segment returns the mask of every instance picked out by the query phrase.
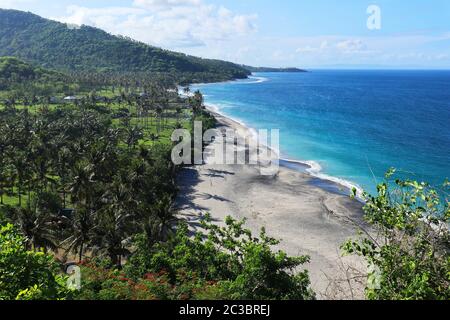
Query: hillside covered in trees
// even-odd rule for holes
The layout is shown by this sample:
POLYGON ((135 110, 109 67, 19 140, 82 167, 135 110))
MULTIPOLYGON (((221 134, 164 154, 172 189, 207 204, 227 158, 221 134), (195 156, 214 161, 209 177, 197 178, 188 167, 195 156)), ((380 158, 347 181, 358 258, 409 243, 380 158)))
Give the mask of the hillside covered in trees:
POLYGON ((13 86, 26 82, 29 86, 30 82, 51 82, 54 84, 55 81, 60 81, 64 79, 64 75, 55 71, 49 70, 42 68, 34 66, 19 59, 12 57, 0 57, 0 90, 10 89, 13 86))
POLYGON ((65 92, 70 92, 76 89, 80 89, 74 80, 69 80, 69 77, 63 73, 52 70, 42 68, 13 57, 0 57, 0 98, 15 98, 26 93, 30 98, 37 95, 42 95, 49 96, 56 93, 65 92))
POLYGON ((16 58, 12 57, 0 57, 0 77, 2 81, 18 82, 22 81, 42 79, 46 78, 51 79, 56 79, 62 75, 50 70, 46 70, 42 68, 35 67, 16 58))
POLYGON ((115 73, 128 72, 151 73, 169 73, 187 76, 192 82, 207 81, 218 81, 245 78, 251 73, 246 69, 233 63, 218 60, 204 59, 173 52, 150 46, 127 38, 115 36, 96 28, 85 26, 74 28, 62 23, 42 18, 34 14, 20 11, 0 9, 0 56, 14 56, 29 62, 35 63, 47 68, 73 72, 92 72, 115 73))

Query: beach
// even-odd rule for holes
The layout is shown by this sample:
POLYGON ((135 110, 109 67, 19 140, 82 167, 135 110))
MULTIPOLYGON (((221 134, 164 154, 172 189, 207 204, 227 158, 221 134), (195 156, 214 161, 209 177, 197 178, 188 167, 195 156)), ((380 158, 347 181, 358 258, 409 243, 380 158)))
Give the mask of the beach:
MULTIPOLYGON (((350 281, 351 291, 348 287, 350 275, 349 271, 354 269, 364 272, 364 267, 358 258, 352 257, 341 257, 340 245, 351 237, 357 236, 357 224, 362 224, 362 204, 348 196, 348 192, 331 182, 321 180, 295 168, 295 163, 286 163, 280 167, 278 174, 270 176, 260 175, 260 165, 229 165, 208 163, 208 157, 214 148, 215 141, 205 148, 205 164, 186 167, 179 175, 178 182, 180 188, 177 204, 180 217, 187 220, 193 229, 199 228, 199 222, 206 213, 210 214, 214 222, 222 226, 227 215, 239 219, 246 219, 246 225, 256 236, 262 227, 266 228, 268 235, 282 241, 275 249, 282 249, 292 256, 307 255, 311 258, 310 263, 303 266, 310 272, 311 284, 319 299, 347 299, 363 297, 363 285, 350 281), (345 290, 341 286, 348 286, 345 290)), ((217 120, 219 130, 233 129, 242 134, 250 135, 249 129, 237 122, 220 114, 211 111, 217 120)))

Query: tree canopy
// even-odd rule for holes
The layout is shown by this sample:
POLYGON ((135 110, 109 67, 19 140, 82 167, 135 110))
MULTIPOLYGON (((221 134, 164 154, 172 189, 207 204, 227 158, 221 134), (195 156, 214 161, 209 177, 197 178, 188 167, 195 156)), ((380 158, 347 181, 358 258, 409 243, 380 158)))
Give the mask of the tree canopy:
POLYGON ((66 71, 113 72, 124 72, 155 73, 162 72, 188 75, 193 80, 221 81, 247 77, 250 73, 247 69, 233 63, 217 60, 199 58, 154 47, 128 38, 112 35, 102 30, 87 26, 76 27, 43 18, 33 14, 20 11, 0 9, 0 56, 15 56, 30 62, 39 64, 46 68, 51 68, 66 71))

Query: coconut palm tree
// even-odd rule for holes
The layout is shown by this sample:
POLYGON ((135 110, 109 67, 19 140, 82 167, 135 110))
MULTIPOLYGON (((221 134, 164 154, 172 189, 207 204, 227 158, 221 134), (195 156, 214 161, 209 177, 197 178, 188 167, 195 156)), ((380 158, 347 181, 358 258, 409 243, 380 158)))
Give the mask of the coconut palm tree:
POLYGON ((3 205, 4 205, 4 196, 6 193, 6 189, 8 185, 8 177, 5 169, 4 168, 5 166, 0 161, 0 204, 3 205))
POLYGON ((179 124, 179 120, 180 116, 181 115, 183 110, 182 108, 178 106, 175 111, 176 111, 176 120, 177 124, 179 124))
POLYGON ((131 125, 124 128, 125 137, 125 141, 128 147, 128 150, 135 149, 136 146, 139 141, 139 140, 143 138, 143 133, 142 129, 136 126, 131 126, 131 125))
POLYGON ((100 227, 101 243, 102 247, 109 257, 114 265, 120 268, 122 256, 130 254, 123 242, 133 233, 132 231, 135 227, 135 222, 137 203, 132 193, 132 189, 126 181, 122 181, 121 177, 115 177, 114 181, 107 189, 102 198, 104 205, 100 214, 100 227))
POLYGON ((17 151, 14 158, 13 163, 15 171, 15 175, 17 178, 17 186, 18 206, 21 207, 22 205, 22 200, 24 185, 27 180, 29 180, 30 176, 29 166, 27 162, 26 163, 26 158, 24 154, 24 152, 19 152, 17 151))
POLYGON ((27 239, 27 248, 32 250, 41 249, 48 250, 46 249, 56 250, 57 248, 59 229, 58 230, 59 219, 57 214, 60 208, 55 197, 47 193, 39 193, 36 197, 32 208, 24 208, 20 207, 12 209, 10 213, 10 217, 21 232, 27 239))
POLYGON ((69 184, 69 189, 72 197, 72 201, 75 205, 84 209, 85 210, 91 210, 92 204, 92 191, 94 183, 93 178, 95 174, 91 165, 85 162, 80 162, 75 165, 72 169, 71 176, 72 174, 72 180, 69 184))
POLYGON ((160 106, 159 106, 155 109, 155 113, 157 116, 158 123, 157 126, 157 134, 160 134, 161 128, 161 116, 163 112, 163 108, 160 106))
POLYGON ((63 207, 66 208, 67 206, 66 200, 67 188, 69 169, 70 165, 75 164, 71 161, 73 160, 71 150, 66 146, 62 146, 58 152, 56 166, 56 171, 60 179, 60 190, 62 191, 63 199, 63 207))
POLYGON ((83 255, 86 248, 92 239, 96 228, 96 223, 94 218, 94 214, 88 211, 83 209, 79 209, 74 212, 74 216, 72 218, 72 225, 70 229, 71 235, 62 242, 62 246, 78 255, 79 261, 80 263, 83 259, 83 255))
POLYGON ((173 206, 173 202, 170 196, 165 195, 158 201, 153 205, 152 212, 153 218, 156 224, 158 232, 158 238, 163 241, 166 240, 173 230, 174 224, 177 220, 175 211, 172 206, 173 206))

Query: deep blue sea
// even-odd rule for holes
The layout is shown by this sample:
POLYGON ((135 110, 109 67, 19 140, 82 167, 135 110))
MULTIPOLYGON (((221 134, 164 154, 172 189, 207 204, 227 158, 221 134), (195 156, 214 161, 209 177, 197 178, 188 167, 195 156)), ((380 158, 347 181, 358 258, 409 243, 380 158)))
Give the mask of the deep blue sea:
POLYGON ((377 182, 382 180, 385 172, 391 167, 397 168, 403 176, 429 182, 434 185, 441 185, 450 175, 450 71, 314 71, 307 73, 258 73, 248 80, 193 86, 193 90, 199 89, 205 96, 206 103, 214 106, 223 114, 240 121, 254 129, 280 129, 280 149, 284 158, 309 162, 315 164, 314 175, 349 181, 373 193, 377 182))

